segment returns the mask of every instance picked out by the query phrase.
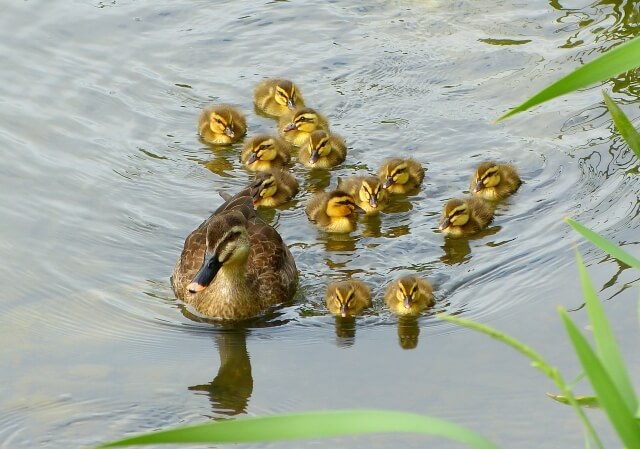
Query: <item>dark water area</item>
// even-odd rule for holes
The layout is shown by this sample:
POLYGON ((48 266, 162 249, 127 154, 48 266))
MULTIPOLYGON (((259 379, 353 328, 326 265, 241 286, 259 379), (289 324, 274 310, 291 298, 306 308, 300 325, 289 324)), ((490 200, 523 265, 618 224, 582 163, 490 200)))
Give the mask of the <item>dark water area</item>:
MULTIPOLYGON (((599 91, 607 89, 638 126, 638 70, 562 98, 496 125, 491 121, 550 82, 637 33, 640 14, 636 2, 445 2, 433 0, 370 2, 78 2, 13 2, 5 4, 0 19, 0 155, 0 282, 0 361, 0 448, 81 448, 133 433, 214 419, 332 408, 382 408, 415 412, 452 420, 484 434, 504 448, 582 447, 582 430, 572 411, 544 397, 553 387, 520 356, 490 339, 437 320, 434 313, 444 311, 485 322, 519 337, 573 377, 580 372, 555 311, 562 304, 582 326, 586 321, 574 261, 574 243, 582 251, 633 373, 637 373, 638 275, 584 242, 562 221, 569 215, 639 255, 639 164, 614 129, 599 91), (347 161, 329 173, 312 172, 298 164, 291 169, 301 183, 301 194, 286 208, 261 212, 290 246, 300 272, 300 288, 293 302, 245 324, 217 323, 197 317, 174 297, 168 280, 186 236, 222 202, 217 191, 236 192, 251 179, 239 161, 240 144, 217 150, 198 140, 195 123, 202 108, 215 101, 235 104, 248 114, 249 136, 275 130, 274 121, 254 113, 251 92, 260 79, 281 75, 297 81, 308 103, 327 115, 333 129, 348 141, 347 161), (363 218, 349 237, 321 233, 305 217, 304 206, 314 190, 336 185, 338 177, 375 171, 385 157, 410 153, 427 168, 423 189, 378 218, 363 218), (465 192, 475 165, 487 158, 515 163, 525 181, 518 193, 500 205, 491 228, 470 240, 446 241, 436 229, 444 201, 465 192), (392 278, 415 272, 433 281, 437 306, 416 320, 398 320, 383 304, 384 287, 392 278), (371 284, 375 303, 365 316, 345 321, 329 315, 322 300, 327 283, 351 276, 371 284)), ((411 434, 250 447, 421 447, 432 442, 411 434)), ((590 414, 609 445, 618 444, 600 413, 590 414)), ((462 446, 438 439, 441 448, 462 446)))

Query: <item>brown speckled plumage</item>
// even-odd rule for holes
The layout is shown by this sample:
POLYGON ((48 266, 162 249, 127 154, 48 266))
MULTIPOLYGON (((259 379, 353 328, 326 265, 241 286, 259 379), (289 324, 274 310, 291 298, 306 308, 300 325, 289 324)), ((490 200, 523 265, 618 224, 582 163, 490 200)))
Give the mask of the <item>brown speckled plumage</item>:
POLYGON ((255 214, 249 189, 245 190, 230 198, 186 238, 183 251, 176 264, 171 280, 176 296, 203 314, 212 317, 228 319, 243 319, 256 316, 269 307, 292 298, 296 289, 298 274, 293 256, 276 230, 259 219, 255 214), (245 249, 248 241, 248 256, 233 256, 231 261, 221 261, 221 267, 209 285, 203 290, 196 293, 189 292, 188 287, 202 266, 207 248, 212 252, 222 246, 222 250, 232 245, 227 240, 245 249), (229 237, 229 230, 241 230, 229 237))

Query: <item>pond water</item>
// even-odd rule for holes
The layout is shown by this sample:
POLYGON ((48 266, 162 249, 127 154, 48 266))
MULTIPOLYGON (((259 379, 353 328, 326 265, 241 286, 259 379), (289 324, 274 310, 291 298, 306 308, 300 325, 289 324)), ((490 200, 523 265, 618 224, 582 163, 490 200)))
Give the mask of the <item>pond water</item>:
MULTIPOLYGON (((433 415, 467 425, 507 448, 582 447, 582 431, 571 410, 551 402, 543 395, 554 388, 519 355, 490 339, 436 320, 434 312, 444 311, 487 322, 520 338, 563 368, 568 379, 580 373, 554 309, 563 303, 579 323, 585 323, 572 246, 581 240, 561 220, 568 214, 639 254, 639 182, 634 157, 613 130, 597 85, 496 125, 492 120, 564 73, 637 33, 640 14, 636 2, 394 1, 149 2, 149 1, 6 2, 0 22, 1 79, 0 116, 1 298, 0 448, 84 448, 132 433, 218 418, 333 408, 387 408, 433 415), (349 145, 346 163, 324 175, 293 166, 303 191, 289 207, 263 213, 290 246, 301 274, 295 302, 263 318, 236 327, 199 319, 174 298, 168 280, 185 237, 222 202, 216 191, 237 192, 250 178, 239 162, 239 145, 220 151, 198 141, 195 124, 201 108, 212 102, 230 102, 248 112, 249 135, 275 130, 273 121, 253 113, 251 90, 262 78, 285 75, 298 83, 308 103, 323 112, 349 145), (325 235, 307 221, 303 206, 313 190, 335 185, 338 177, 375 170, 385 157, 411 153, 428 171, 422 191, 376 219, 363 219, 350 237, 325 235), (501 205, 491 229, 474 239, 445 242, 436 225, 444 201, 464 192, 475 164, 491 157, 517 165, 525 182, 517 194, 501 205), (401 323, 382 306, 385 283, 404 273, 420 273, 434 282, 437 307, 417 320, 401 323), (352 276, 373 285, 374 307, 365 316, 346 323, 329 316, 322 301, 327 282, 352 276)), ((637 274, 582 242, 581 248, 626 354, 637 354, 637 274)), ((425 437, 388 435, 277 445, 281 447, 425 447, 425 437)), ((604 84, 632 118, 637 118, 639 84, 636 70, 604 84)), ((617 443, 599 412, 592 416, 609 446, 617 443)), ((628 357, 632 373, 640 373, 638 359, 628 357)), ((438 439, 438 448, 462 446, 438 439)))

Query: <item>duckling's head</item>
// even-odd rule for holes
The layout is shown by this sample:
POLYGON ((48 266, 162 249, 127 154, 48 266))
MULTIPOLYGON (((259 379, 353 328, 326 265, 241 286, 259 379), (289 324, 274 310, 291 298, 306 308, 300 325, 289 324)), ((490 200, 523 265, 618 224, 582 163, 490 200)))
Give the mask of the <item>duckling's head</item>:
POLYGON ((399 279, 397 284, 396 297, 400 304, 404 304, 403 305, 405 309, 410 309, 415 302, 419 300, 419 287, 417 278, 413 276, 404 276, 399 279))
POLYGON ((439 229, 443 231, 452 226, 463 226, 470 220, 470 209, 468 204, 464 200, 458 199, 450 199, 445 205, 442 218, 439 225, 439 229))
POLYGON ((202 266, 187 288, 190 293, 197 293, 208 287, 222 267, 232 267, 246 262, 250 248, 249 238, 246 227, 246 218, 238 211, 233 211, 216 216, 208 225, 206 237, 206 247, 202 266))
POLYGON ((283 132, 287 132, 296 130, 308 133, 311 133, 319 128, 321 121, 320 117, 316 111, 310 108, 300 108, 292 115, 288 123, 283 128, 283 132))
POLYGON ((327 157, 331 153, 332 149, 330 141, 330 136, 325 130, 316 130, 309 135, 308 144, 305 150, 310 154, 309 161, 311 164, 315 164, 321 157, 327 157))
POLYGON ((284 106, 292 110, 295 109, 296 105, 295 98, 296 100, 296 87, 294 83, 288 80, 279 80, 276 84, 274 94, 274 99, 279 105, 284 106))
POLYGON ((254 204, 258 203, 262 199, 274 196, 278 189, 277 179, 274 174, 270 172, 262 172, 256 176, 256 178, 250 186, 250 190, 254 204))
POLYGON ((364 179, 358 192, 360 200, 364 203, 368 203, 370 207, 374 209, 378 208, 380 202, 385 198, 386 192, 382 187, 381 183, 374 177, 365 179, 364 179))
POLYGON ((228 137, 233 139, 235 137, 233 117, 233 113, 232 110, 223 106, 211 110, 209 114, 209 126, 212 132, 219 134, 226 134, 228 137))
POLYGON ((358 314, 369 305, 369 300, 362 291, 358 294, 355 283, 349 281, 343 281, 330 284, 327 290, 326 297, 326 302, 329 309, 332 313, 345 317, 358 314))
POLYGON ((250 149, 251 153, 246 163, 249 165, 257 161, 272 161, 278 156, 278 150, 276 146, 276 142, 274 138, 270 136, 266 137, 261 139, 259 138, 252 141, 250 149))
POLYGON ((329 217, 345 217, 351 215, 356 208, 356 204, 350 194, 337 190, 330 193, 325 209, 326 213, 329 217))
POLYGON ((381 170, 380 177, 383 183, 381 187, 387 189, 394 184, 404 184, 408 182, 409 178, 409 171, 408 162, 399 159, 397 160, 392 160, 383 166, 381 170))
POLYGON ((484 162, 479 165, 475 173, 472 192, 477 193, 486 188, 489 188, 497 186, 501 180, 498 164, 494 162, 484 162))

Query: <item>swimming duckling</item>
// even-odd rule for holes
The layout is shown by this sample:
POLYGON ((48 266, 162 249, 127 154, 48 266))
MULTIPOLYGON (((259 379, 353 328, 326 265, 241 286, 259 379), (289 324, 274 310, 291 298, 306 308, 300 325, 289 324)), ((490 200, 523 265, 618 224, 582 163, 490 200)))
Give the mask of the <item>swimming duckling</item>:
POLYGON ((351 176, 343 180, 339 180, 338 185, 338 189, 342 190, 351 195, 354 199, 357 205, 364 210, 367 215, 376 214, 386 208, 388 201, 388 195, 386 190, 382 188, 381 181, 375 176, 351 176))
POLYGON ((296 179, 291 173, 286 170, 273 170, 258 173, 255 180, 250 184, 250 189, 254 206, 277 207, 291 200, 299 192, 299 185, 296 179))
POLYGON ((259 83, 254 90, 254 102, 256 107, 265 113, 272 116, 279 117, 298 107, 304 107, 304 101, 300 92, 296 85, 291 81, 284 79, 267 79, 259 83))
POLYGON ((249 189, 244 189, 236 195, 227 199, 214 213, 186 238, 183 250, 176 264, 171 280, 172 287, 177 297, 209 317, 229 319, 246 319, 258 315, 271 306, 292 298, 296 289, 298 274, 293 256, 276 230, 262 221, 255 213, 249 189))
POLYGON ((224 104, 211 106, 205 109, 200 116, 198 128, 200 136, 207 142, 212 144, 225 145, 237 142, 246 134, 247 127, 245 117, 237 108, 224 104))
POLYGON ((514 166, 510 164, 501 164, 493 161, 481 163, 477 168, 471 181, 470 190, 472 194, 477 195, 485 199, 495 201, 503 199, 515 192, 518 189, 522 182, 514 166))
POLYGON ((313 131, 318 130, 324 130, 328 131, 329 127, 326 118, 314 109, 303 107, 284 115, 280 118, 279 125, 279 130, 284 139, 296 146, 301 146, 313 131))
POLYGON ((392 312, 401 315, 416 315, 434 304, 433 290, 431 284, 426 280, 414 275, 408 275, 399 278, 390 283, 385 292, 385 301, 392 312))
POLYGON ((306 166, 313 168, 331 168, 345 161, 346 155, 346 145, 343 139, 339 136, 335 134, 330 134, 324 130, 316 130, 310 134, 300 148, 299 157, 299 161, 306 166))
POLYGON ((251 171, 265 171, 282 167, 289 163, 291 157, 289 144, 280 138, 266 134, 261 134, 250 139, 245 145, 241 154, 241 159, 246 168, 251 171))
POLYGON ((361 281, 353 280, 334 282, 329 285, 326 292, 325 299, 326 304, 330 312, 335 315, 339 315, 342 317, 352 316, 361 314, 364 309, 372 306, 371 293, 369 287, 361 281))
POLYGON ((494 206, 490 203, 479 197, 470 196, 463 199, 451 199, 445 205, 442 216, 440 221, 439 228, 443 233, 453 237, 469 236, 478 232, 487 227, 493 218, 494 206))
POLYGON ((380 168, 378 175, 383 187, 393 194, 408 194, 420 188, 420 186, 424 178, 425 172, 421 164, 416 160, 412 158, 405 159, 393 158, 385 161, 380 168))
POLYGON ((329 232, 342 233, 347 233, 356 229, 356 205, 351 195, 339 190, 335 190, 328 192, 318 192, 313 195, 309 201, 305 210, 309 219, 322 229, 329 232))

